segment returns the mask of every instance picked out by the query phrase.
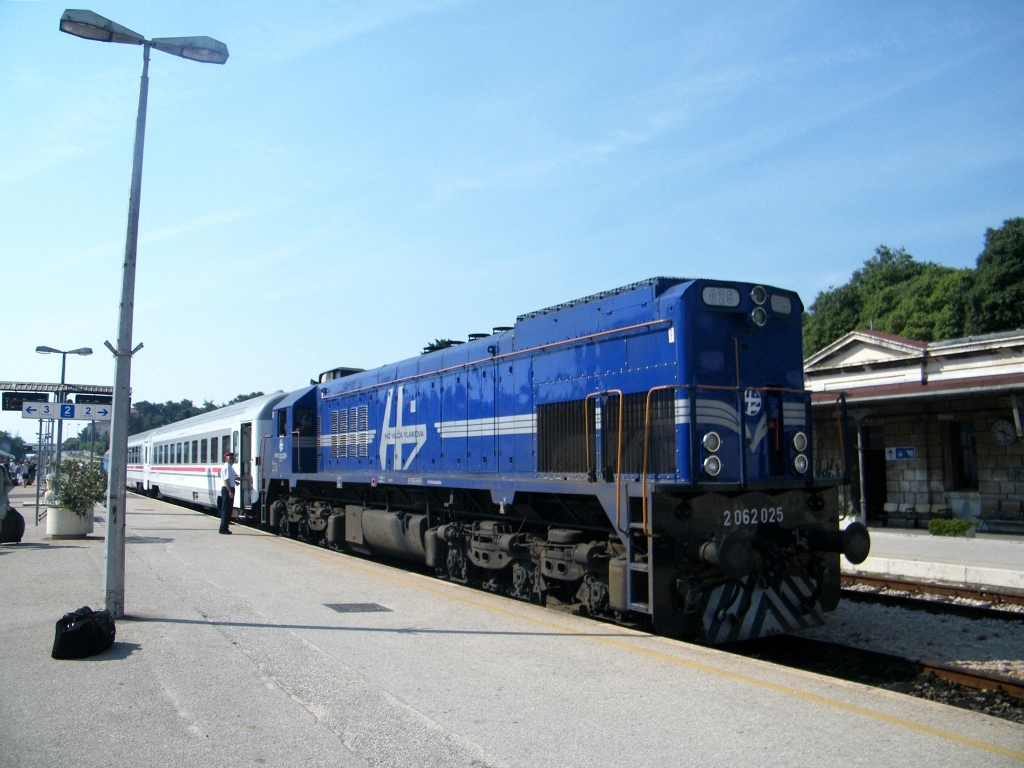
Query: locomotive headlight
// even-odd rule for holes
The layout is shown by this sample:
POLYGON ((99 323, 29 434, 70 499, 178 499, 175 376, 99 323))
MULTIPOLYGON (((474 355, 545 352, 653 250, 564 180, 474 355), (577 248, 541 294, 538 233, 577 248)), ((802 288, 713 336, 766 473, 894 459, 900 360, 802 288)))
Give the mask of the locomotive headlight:
POLYGON ((762 307, 758 306, 751 313, 751 319, 754 324, 759 327, 764 326, 767 320, 767 313, 762 307))
POLYGON ((802 432, 796 432, 792 438, 792 444, 794 449, 798 452, 802 452, 806 450, 808 442, 806 434, 802 432))
POLYGON ((750 293, 750 297, 754 303, 760 306, 764 304, 767 298, 766 290, 762 286, 758 285, 753 288, 750 293))
POLYGON ((709 431, 703 436, 702 443, 704 449, 711 453, 717 452, 721 446, 721 438, 715 431, 709 431))
POLYGON ((808 468, 808 462, 807 457, 803 454, 798 454, 793 461, 793 467, 797 474, 805 474, 808 468))
POLYGON ((722 468, 721 460, 717 456, 713 455, 706 458, 703 463, 703 469, 706 474, 712 477, 718 476, 722 468))

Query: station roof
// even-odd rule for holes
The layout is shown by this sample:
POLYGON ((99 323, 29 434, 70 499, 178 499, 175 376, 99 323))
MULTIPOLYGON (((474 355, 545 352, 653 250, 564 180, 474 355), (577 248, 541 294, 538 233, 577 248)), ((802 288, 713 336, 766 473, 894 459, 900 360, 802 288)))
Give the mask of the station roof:
POLYGON ((0 391, 15 392, 55 392, 62 391, 69 394, 73 393, 88 394, 113 395, 113 386, 75 384, 44 383, 36 382, 14 382, 0 381, 0 391))
POLYGON ((812 393, 812 405, 832 404, 840 392, 845 393, 848 403, 859 403, 929 398, 977 396, 1007 392, 1024 392, 1024 328, 1014 331, 933 342, 924 342, 877 331, 863 330, 853 331, 805 360, 805 385, 812 393))

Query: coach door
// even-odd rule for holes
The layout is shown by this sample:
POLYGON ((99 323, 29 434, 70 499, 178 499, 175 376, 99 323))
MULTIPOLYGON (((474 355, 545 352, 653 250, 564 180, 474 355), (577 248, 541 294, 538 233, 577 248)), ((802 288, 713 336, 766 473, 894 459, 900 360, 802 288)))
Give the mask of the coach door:
POLYGON ((242 479, 239 483, 240 493, 240 509, 251 509, 252 487, 251 475, 252 465, 251 459, 252 447, 252 423, 242 423, 239 450, 239 474, 242 479))

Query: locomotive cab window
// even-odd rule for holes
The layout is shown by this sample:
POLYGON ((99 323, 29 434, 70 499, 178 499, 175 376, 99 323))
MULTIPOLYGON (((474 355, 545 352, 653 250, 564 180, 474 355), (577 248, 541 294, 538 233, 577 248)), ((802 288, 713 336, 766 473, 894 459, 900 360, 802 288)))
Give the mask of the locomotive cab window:
POLYGON ((315 412, 313 408, 303 407, 296 407, 295 412, 294 427, 300 436, 311 436, 315 435, 314 427, 315 425, 315 412))
POLYGON ((287 436, 287 410, 282 408, 278 412, 278 429, 277 431, 278 437, 283 437, 287 436))

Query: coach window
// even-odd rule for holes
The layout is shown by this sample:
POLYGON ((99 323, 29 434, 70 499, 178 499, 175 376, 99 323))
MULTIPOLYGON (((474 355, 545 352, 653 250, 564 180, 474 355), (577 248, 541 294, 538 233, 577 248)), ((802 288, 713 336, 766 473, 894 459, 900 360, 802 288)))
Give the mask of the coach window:
POLYGON ((182 446, 181 442, 176 444, 175 453, 176 454, 175 459, 176 459, 174 463, 178 464, 182 463, 182 446))
POLYGON ((218 437, 214 437, 210 439, 210 459, 211 463, 218 463, 219 459, 218 450, 218 437))
POLYGON ((226 453, 231 451, 230 435, 224 435, 221 439, 221 447, 222 453, 226 453))
POLYGON ((198 455, 198 441, 192 441, 191 458, 191 463, 198 463, 199 456, 198 455))
POLYGON ((200 440, 201 463, 206 464, 208 459, 207 446, 207 439, 200 440))

